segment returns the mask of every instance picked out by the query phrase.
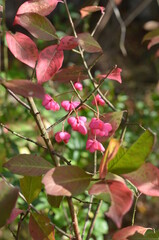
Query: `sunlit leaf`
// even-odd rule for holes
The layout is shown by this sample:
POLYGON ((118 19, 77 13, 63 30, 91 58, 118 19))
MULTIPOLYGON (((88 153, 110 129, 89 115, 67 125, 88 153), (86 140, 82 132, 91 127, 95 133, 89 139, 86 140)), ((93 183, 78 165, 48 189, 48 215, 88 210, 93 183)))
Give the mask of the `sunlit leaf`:
POLYGON ((120 141, 118 139, 112 138, 110 141, 105 153, 104 152, 104 156, 103 156, 100 164, 99 173, 101 179, 105 178, 105 177, 107 173, 107 166, 109 161, 114 158, 117 153, 120 146, 120 141))
POLYGON ((87 6, 85 7, 80 9, 81 17, 82 18, 83 18, 90 14, 91 13, 99 11, 101 11, 101 13, 104 13, 105 8, 101 6, 87 6))
POLYGON ((143 41, 150 40, 155 37, 159 36, 159 28, 158 28, 154 30, 150 32, 149 32, 144 36, 143 41))
POLYGON ((108 181, 103 181, 96 183, 90 188, 89 193, 89 194, 94 195, 98 195, 102 193, 108 193, 110 194, 111 202, 111 206, 106 214, 106 215, 114 221, 118 228, 120 228, 122 223, 123 216, 129 211, 132 205, 133 201, 133 195, 131 191, 123 182, 112 180, 106 180, 108 181), (124 198, 124 202, 123 200, 124 198))
POLYGON ((29 80, 10 80, 12 81, 5 82, 4 85, 9 89, 14 92, 14 93, 27 98, 28 97, 34 97, 38 98, 43 99, 44 95, 45 95, 45 91, 43 87, 41 85, 34 83, 29 80))
POLYGON ((46 216, 44 214, 32 213, 30 217, 29 226, 30 235, 32 236, 33 240, 55 240, 54 226, 50 225, 50 219, 46 216))
POLYGON ((20 61, 33 68, 35 67, 36 62, 38 58, 38 50, 35 43, 27 36, 19 32, 12 34, 11 32, 7 32, 6 34, 6 38, 9 50, 10 50, 15 57, 16 58, 20 61))
POLYGON ((38 196, 41 190, 42 186, 41 180, 42 180, 41 176, 31 177, 33 176, 26 176, 21 179, 20 180, 20 185, 21 191, 24 196, 26 199, 28 203, 29 204, 33 202, 38 196))
POLYGON ((50 14, 56 7, 56 6, 58 3, 59 2, 63 2, 60 0, 30 0, 32 1, 27 1, 22 4, 19 8, 17 12, 17 14, 19 14, 34 12, 41 15, 46 16, 50 14))
POLYGON ((78 42, 81 47, 87 52, 92 53, 98 52, 102 52, 102 48, 101 47, 98 43, 94 38, 94 37, 91 36, 90 33, 80 33, 82 34, 78 34, 78 42))
POLYGON ((54 27, 50 21, 47 18, 36 13, 24 13, 26 14, 21 14, 16 16, 14 20, 14 25, 18 24, 22 26, 36 38, 49 41, 53 40, 58 38, 56 34, 56 31, 54 27))
POLYGON ((108 163, 108 171, 112 172, 116 174, 121 174, 128 173, 134 171, 140 167, 145 161, 148 156, 152 150, 154 143, 155 139, 155 135, 149 130, 146 130, 137 140, 127 151, 121 147, 118 152, 116 156, 108 163))
POLYGON ((52 168, 52 166, 49 162, 42 158, 42 157, 31 154, 21 154, 14 157, 4 164, 3 166, 9 169, 11 172, 25 176, 40 176, 44 174, 52 168))
POLYGON ((89 184, 91 179, 91 176, 88 174, 82 169, 76 166, 61 166, 52 169, 48 172, 47 172, 43 178, 42 182, 45 186, 45 187, 47 194, 55 196, 67 196, 76 195, 81 193, 85 191, 89 184))
POLYGON ((1 181, 0 184, 0 228, 6 224, 10 216, 12 211, 15 206, 18 196, 19 191, 18 188, 14 187, 11 187, 8 185, 3 181, 1 181))
POLYGON ((63 62, 64 57, 63 52, 58 50, 58 45, 54 45, 47 47, 43 50, 41 52, 39 56, 38 63, 36 69, 36 73, 39 85, 40 84, 41 84, 50 80, 61 67, 63 62))
POLYGON ((101 74, 97 75, 97 78, 100 80, 107 77, 108 79, 114 80, 120 83, 122 83, 121 75, 122 69, 120 68, 116 68, 111 72, 113 73, 111 73, 107 76, 107 74, 101 74))

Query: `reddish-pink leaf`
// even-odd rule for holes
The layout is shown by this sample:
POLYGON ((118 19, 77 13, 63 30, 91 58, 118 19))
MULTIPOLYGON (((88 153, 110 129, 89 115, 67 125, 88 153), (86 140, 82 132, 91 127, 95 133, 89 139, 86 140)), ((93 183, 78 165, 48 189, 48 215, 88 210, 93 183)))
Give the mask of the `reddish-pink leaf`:
POLYGON ((23 210, 16 208, 15 207, 12 211, 10 216, 8 220, 7 219, 7 224, 10 224, 16 219, 18 215, 24 212, 23 210))
POLYGON ((122 223, 123 216, 129 211, 132 205, 133 201, 133 196, 131 191, 123 182, 112 180, 108 180, 106 181, 102 181, 95 184, 90 188, 89 193, 89 194, 94 195, 98 195, 102 193, 108 193, 110 194, 111 202, 111 206, 106 214, 109 217, 114 221, 118 228, 120 228, 122 223))
POLYGON ((112 70, 112 73, 107 76, 107 74, 101 75, 100 73, 97 77, 98 79, 102 79, 106 77, 106 75, 108 79, 114 80, 120 83, 122 83, 121 75, 120 75, 122 71, 122 69, 120 68, 115 68, 113 72, 112 70))
POLYGON ((57 4, 59 3, 57 2, 63 2, 60 0, 30 0, 25 2, 19 7, 19 8, 17 12, 17 14, 19 14, 34 12, 39 14, 43 16, 47 16, 48 15, 55 9, 57 4))
POLYGON ((41 84, 50 80, 61 67, 63 62, 64 56, 63 51, 59 51, 58 49, 58 45, 54 45, 47 47, 40 53, 36 69, 36 73, 39 85, 40 84, 41 84))
POLYGON ((89 184, 92 177, 88 174, 82 169, 76 166, 62 166, 54 168, 47 172, 43 178, 42 182, 45 186, 46 191, 48 195, 59 196, 67 196, 76 195, 81 193, 85 191, 89 184))
POLYGON ((149 49, 153 46, 157 44, 159 44, 159 36, 152 38, 147 47, 149 49))
POLYGON ((66 83, 71 81, 75 82, 76 81, 81 81, 87 79, 88 79, 88 75, 85 72, 85 71, 84 67, 73 65, 74 66, 70 66, 66 68, 64 68, 59 71, 54 75, 53 80, 54 81, 60 82, 60 83, 62 82, 66 83))
POLYGON ((152 228, 145 228, 141 226, 137 226, 133 225, 135 226, 129 226, 122 229, 116 232, 113 236, 112 240, 128 240, 129 235, 130 236, 132 236, 136 233, 135 232, 141 233, 140 234, 144 235, 147 230, 152 228))
POLYGON ((15 16, 14 23, 13 23, 14 25, 18 24, 22 26, 36 38, 49 41, 52 40, 57 39, 56 31, 54 27, 50 21, 47 18, 36 13, 24 13, 26 14, 22 14, 15 16))
POLYGON ((85 7, 81 9, 80 8, 81 18, 83 18, 90 14, 91 13, 98 11, 101 11, 102 15, 104 12, 105 8, 101 6, 89 6, 85 7))
POLYGON ((150 163, 145 163, 136 171, 132 172, 128 174, 124 174, 124 177, 130 181, 137 187, 139 191, 149 196, 155 196, 159 197, 159 169, 150 163))
POLYGON ((81 47, 87 52, 92 53, 98 52, 102 52, 102 49, 98 42, 94 39, 94 37, 89 34, 91 33, 80 33, 82 34, 78 34, 78 42, 81 47))
POLYGON ((38 50, 35 43, 27 36, 19 32, 15 33, 17 34, 12 34, 11 32, 7 32, 6 34, 6 38, 9 50, 10 50, 15 57, 16 58, 27 65, 33 68, 35 67, 36 62, 38 58, 38 50))
POLYGON ((45 92, 44 88, 40 85, 32 82, 28 80, 13 80, 11 81, 5 82, 4 85, 9 89, 14 92, 14 93, 24 97, 34 97, 38 98, 43 99, 45 92))
POLYGON ((29 224, 29 229, 31 236, 33 239, 34 240, 55 240, 55 237, 54 228, 50 223, 50 219, 46 216, 44 214, 32 213, 30 217, 29 224))
POLYGON ((77 47, 78 45, 78 39, 73 36, 64 36, 60 41, 60 43, 58 47, 59 50, 72 50, 72 49, 77 47))

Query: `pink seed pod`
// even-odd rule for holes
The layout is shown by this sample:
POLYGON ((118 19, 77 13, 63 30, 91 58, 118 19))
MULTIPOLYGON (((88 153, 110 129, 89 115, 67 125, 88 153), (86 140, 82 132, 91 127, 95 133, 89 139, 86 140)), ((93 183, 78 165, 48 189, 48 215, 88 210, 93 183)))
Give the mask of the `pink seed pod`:
POLYGON ((102 144, 98 141, 94 139, 92 140, 93 139, 88 139, 86 143, 86 150, 90 151, 92 153, 98 150, 99 151, 100 151, 104 152, 105 150, 105 149, 102 144))
POLYGON ((53 99, 50 95, 46 94, 45 93, 42 103, 43 107, 44 106, 46 110, 58 111, 60 108, 59 104, 53 100, 53 99))
POLYGON ((68 132, 60 131, 62 132, 57 132, 55 135, 55 139, 58 143, 63 142, 66 144, 67 144, 71 136, 68 132))

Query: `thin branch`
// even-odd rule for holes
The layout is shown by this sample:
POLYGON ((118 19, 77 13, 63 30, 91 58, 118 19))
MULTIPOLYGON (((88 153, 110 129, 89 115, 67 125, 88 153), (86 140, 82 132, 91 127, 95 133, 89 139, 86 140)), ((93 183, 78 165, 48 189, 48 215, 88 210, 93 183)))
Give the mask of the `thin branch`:
POLYGON ((100 24, 103 19, 105 15, 105 12, 102 12, 102 14, 99 19, 96 25, 95 26, 95 27, 92 32, 91 35, 92 36, 94 36, 95 33, 100 24))
POLYGON ((142 193, 140 193, 135 196, 136 197, 133 211, 132 222, 132 226, 133 226, 135 222, 135 218, 136 214, 137 204, 138 200, 142 193))
POLYGON ((96 209, 93 219, 91 223, 91 225, 88 231, 88 233, 86 239, 87 240, 89 240, 93 231, 96 219, 99 212, 100 208, 102 204, 102 201, 100 201, 96 209))
MULTIPOLYGON (((33 140, 18 133, 9 128, 5 125, 2 123, 0 123, 1 126, 6 129, 13 134, 18 137, 34 144, 48 151, 48 148, 45 146, 44 146, 33 140)), ((68 160, 63 156, 59 153, 53 150, 52 153, 54 155, 55 155, 60 158, 63 162, 67 163, 67 165, 71 165, 71 161, 68 160)))
POLYGON ((122 18, 119 10, 114 1, 115 0, 110 0, 110 2, 112 6, 114 13, 118 22, 119 22, 121 31, 120 42, 120 48, 124 56, 128 55, 127 54, 127 52, 125 46, 125 42, 126 30, 126 26, 122 18))
POLYGON ((99 204, 97 202, 85 201, 82 200, 76 197, 73 197, 73 199, 74 199, 80 202, 80 203, 87 204, 99 204))
POLYGON ((20 231, 21 225, 24 220, 28 215, 30 213, 31 207, 29 204, 27 211, 26 211, 24 215, 23 212, 20 216, 20 221, 19 219, 18 226, 16 236, 16 240, 20 239, 19 238, 20 231))

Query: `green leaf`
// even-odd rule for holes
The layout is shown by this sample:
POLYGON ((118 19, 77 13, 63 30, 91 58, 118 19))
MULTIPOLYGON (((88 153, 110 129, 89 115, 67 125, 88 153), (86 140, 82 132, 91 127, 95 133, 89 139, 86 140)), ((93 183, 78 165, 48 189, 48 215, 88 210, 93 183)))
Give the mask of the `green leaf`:
POLYGON ((12 187, 11 187, 8 185, 3 181, 1 181, 0 184, 0 227, 4 226, 9 218, 12 211, 15 206, 18 196, 19 191, 18 188, 12 187))
POLYGON ((15 19, 13 24, 15 25, 18 24, 25 28, 27 30, 36 38, 43 40, 52 41, 50 40, 58 39, 57 34, 56 36, 56 31, 54 27, 50 21, 45 17, 36 13, 35 13, 29 12, 31 13, 27 13, 16 15, 15 19))
POLYGON ((47 195, 47 198, 50 205, 54 208, 59 208, 62 200, 64 198, 61 196, 55 196, 47 195))
POLYGON ((46 216, 42 214, 34 213, 32 213, 30 217, 29 226, 29 230, 31 235, 34 240, 55 240, 54 232, 54 228, 51 224, 50 226, 50 219, 46 216))
POLYGON ((33 200, 35 200, 38 196, 41 190, 42 187, 41 178, 42 180, 41 176, 34 177, 28 176, 23 177, 25 178, 20 179, 20 186, 22 193, 26 199, 28 203, 29 204, 33 202, 33 200))
POLYGON ((154 240, 152 239, 157 240, 159 240, 159 231, 147 230, 144 236, 141 234, 136 232, 133 236, 127 238, 130 240, 141 240, 139 239, 144 240, 151 240, 149 239, 154 240))
POLYGON ((148 156, 152 150, 154 143, 155 139, 155 135, 149 130, 146 130, 138 139, 127 151, 122 147, 120 147, 118 152, 116 156, 108 163, 108 171, 117 174, 122 174, 131 172, 137 170, 145 161, 148 156))
POLYGON ((40 176, 44 174, 48 171, 53 167, 50 163, 41 157, 31 154, 21 154, 14 157, 6 163, 3 166, 7 168, 12 172, 16 174, 19 174, 25 176, 40 176))
POLYGON ((91 53, 98 52, 102 52, 102 49, 98 42, 94 39, 95 38, 91 36, 90 33, 80 33, 82 34, 78 34, 78 42, 81 47, 87 52, 91 53))
POLYGON ((81 193, 85 191, 85 190, 88 186, 91 180, 91 176, 88 174, 82 169, 76 166, 62 166, 51 169, 49 172, 47 172, 43 178, 42 182, 45 186, 46 191, 48 195, 59 196, 67 196, 76 195, 81 193))
POLYGON ((159 36, 159 28, 158 28, 154 30, 150 32, 149 32, 144 36, 143 41, 150 40, 154 37, 155 37, 159 36))

